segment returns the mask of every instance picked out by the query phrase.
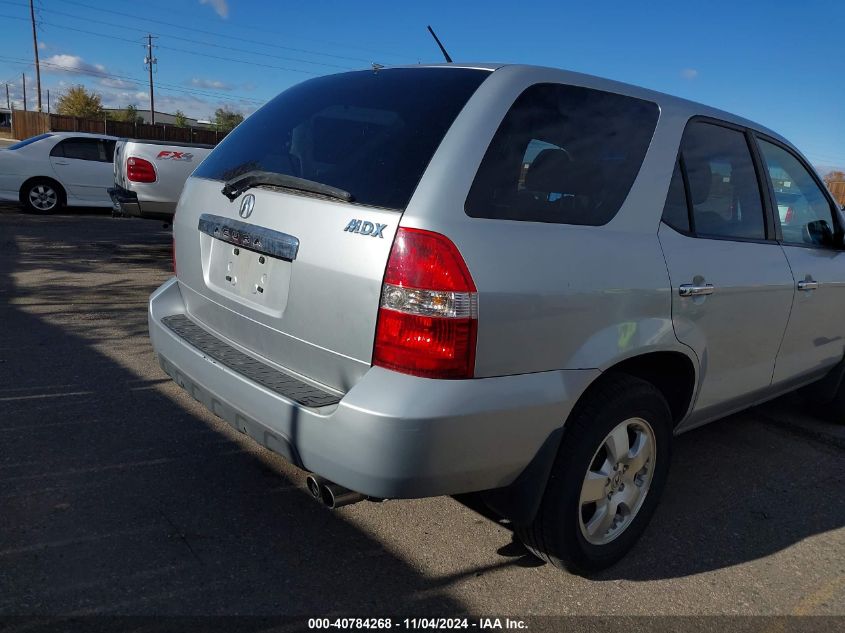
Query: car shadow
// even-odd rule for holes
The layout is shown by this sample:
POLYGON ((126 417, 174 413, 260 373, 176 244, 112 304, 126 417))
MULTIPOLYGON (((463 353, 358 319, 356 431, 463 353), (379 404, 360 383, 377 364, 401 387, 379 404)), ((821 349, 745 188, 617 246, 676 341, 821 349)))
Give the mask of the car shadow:
MULTIPOLYGON (((170 274, 170 232, 135 221, 127 223, 83 216, 0 218, 0 320, 7 335, 0 351, 0 614, 28 613, 241 614, 382 614, 385 608, 408 615, 457 614, 465 609, 448 591, 457 576, 429 578, 350 521, 343 510, 332 514, 314 503, 277 457, 238 439, 224 423, 212 422, 197 403, 188 403, 154 362, 146 335, 146 300, 158 281, 137 282, 140 272, 155 271, 160 282, 170 274)), ((645 535, 628 557, 594 579, 665 579, 706 572, 768 556, 814 535, 845 526, 842 449, 798 440, 789 430, 771 423, 763 406, 677 437, 665 498, 645 535)), ((539 565, 518 543, 499 548, 499 567, 539 565)), ((468 497, 459 499, 496 523, 502 522, 468 497)), ((386 529, 403 532, 407 518, 386 529)), ((766 406, 796 407, 787 399, 766 406)))
POLYGON ((79 237, 67 238, 78 219, 64 216, 48 227, 40 219, 20 225, 3 221, 0 257, 0 322, 8 335, 0 351, 0 614, 192 614, 379 615, 386 611, 407 614, 459 614, 466 609, 448 594, 448 579, 429 579, 346 519, 343 510, 333 513, 314 502, 280 467, 280 458, 242 441, 223 423, 211 423, 198 406, 180 406, 173 396, 180 392, 154 364, 146 336, 146 299, 152 288, 134 282, 135 271, 155 265, 163 280, 169 272, 169 236, 138 229, 117 234, 109 221, 89 222, 79 237), (129 369, 126 355, 150 359, 141 373, 129 369), (27 284, 15 282, 24 273, 27 284))
MULTIPOLYGON (((656 513, 642 538, 630 553, 612 568, 590 576, 591 580, 660 580, 704 573, 766 557, 814 535, 845 527, 845 497, 839 493, 845 486, 842 443, 804 430, 800 421, 809 415, 800 399, 789 395, 675 437, 669 480, 656 513)), ((487 519, 512 530, 511 526, 486 508, 476 495, 459 495, 454 498, 487 519)), ((521 558, 528 553, 514 535, 512 543, 500 549, 499 554, 519 559, 522 566, 532 565, 521 558)))

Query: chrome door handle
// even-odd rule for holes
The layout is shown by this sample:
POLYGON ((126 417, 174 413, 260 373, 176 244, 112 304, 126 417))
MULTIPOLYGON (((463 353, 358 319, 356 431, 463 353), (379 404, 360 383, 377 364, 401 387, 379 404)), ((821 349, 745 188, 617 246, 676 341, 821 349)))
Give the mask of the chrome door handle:
POLYGON ((711 295, 715 289, 712 284, 703 284, 699 285, 693 284, 684 284, 679 287, 679 295, 682 297, 689 297, 711 295))
POLYGON ((819 284, 817 281, 809 280, 802 280, 797 283, 797 289, 800 291, 805 291, 814 290, 818 288, 819 284))
POLYGON ((54 164, 59 165, 67 165, 70 163, 66 161, 54 161, 54 164))

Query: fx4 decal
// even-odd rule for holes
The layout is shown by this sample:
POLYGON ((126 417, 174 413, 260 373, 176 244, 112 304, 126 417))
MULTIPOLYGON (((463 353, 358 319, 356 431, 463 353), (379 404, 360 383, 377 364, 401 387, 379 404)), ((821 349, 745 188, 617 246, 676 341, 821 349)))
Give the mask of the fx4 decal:
POLYGON ((164 150, 160 151, 156 157, 157 160, 170 160, 191 161, 193 157, 193 153, 186 152, 172 151, 164 150))

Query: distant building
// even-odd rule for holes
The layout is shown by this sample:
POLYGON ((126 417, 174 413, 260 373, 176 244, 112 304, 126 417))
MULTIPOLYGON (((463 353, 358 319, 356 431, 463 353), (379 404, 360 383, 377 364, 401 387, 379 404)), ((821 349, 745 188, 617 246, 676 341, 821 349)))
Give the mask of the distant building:
POLYGON ((7 108, 0 108, 0 128, 7 129, 11 129, 11 111, 7 108))
MULTIPOLYGON (((176 125, 176 115, 157 111, 155 113, 155 120, 156 124, 163 124, 176 125)), ((214 125, 206 122, 201 122, 195 118, 185 117, 185 126, 214 129, 214 125)), ((142 120, 142 122, 147 124, 151 123, 151 119, 149 110, 144 110, 138 109, 137 114, 142 120)), ((126 108, 104 108, 105 113, 116 113, 123 112, 126 108)))

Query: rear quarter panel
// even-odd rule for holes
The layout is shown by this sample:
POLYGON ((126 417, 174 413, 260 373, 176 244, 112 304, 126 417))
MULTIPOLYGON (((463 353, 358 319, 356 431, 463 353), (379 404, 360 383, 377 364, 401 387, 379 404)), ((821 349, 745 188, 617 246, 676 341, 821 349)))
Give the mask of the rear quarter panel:
POLYGON ((612 82, 551 69, 506 67, 496 71, 477 91, 441 144, 402 218, 402 225, 442 232, 454 241, 466 260, 479 292, 479 322, 476 375, 481 377, 563 369, 607 368, 624 359, 651 351, 680 351, 695 361, 691 350, 677 341, 672 325, 670 284, 657 233, 685 115, 663 110, 639 175, 618 215, 605 226, 593 227, 469 218, 464 211, 464 202, 487 147, 508 108, 523 90, 534 83, 554 82, 585 86, 650 99, 651 93, 612 82))

